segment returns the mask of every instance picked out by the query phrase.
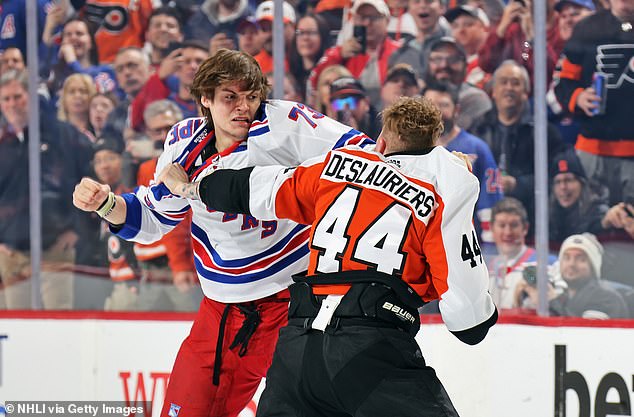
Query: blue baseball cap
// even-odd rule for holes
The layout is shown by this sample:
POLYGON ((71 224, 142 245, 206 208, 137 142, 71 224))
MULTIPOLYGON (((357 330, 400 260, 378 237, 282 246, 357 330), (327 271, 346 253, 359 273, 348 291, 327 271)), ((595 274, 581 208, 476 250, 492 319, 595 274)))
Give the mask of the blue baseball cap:
POLYGON ((579 6, 587 9, 593 11, 597 10, 596 9, 594 2, 591 0, 560 0, 555 4, 554 9, 559 12, 560 12, 564 5, 567 4, 571 4, 579 6))

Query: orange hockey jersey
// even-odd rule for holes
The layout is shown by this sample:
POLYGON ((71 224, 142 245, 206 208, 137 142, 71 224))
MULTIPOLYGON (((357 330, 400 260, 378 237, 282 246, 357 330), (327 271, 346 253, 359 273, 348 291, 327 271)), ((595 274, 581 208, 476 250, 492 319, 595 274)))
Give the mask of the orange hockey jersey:
MULTIPOLYGON (((232 210, 248 205, 249 213, 261 219, 285 218, 304 224, 312 224, 309 246, 310 258, 308 273, 312 275, 355 270, 374 270, 402 278, 426 301, 438 299, 442 317, 450 331, 464 331, 485 322, 495 314, 495 307, 488 292, 488 274, 472 222, 474 207, 479 195, 479 183, 459 159, 442 147, 435 147, 421 153, 405 153, 386 156, 354 147, 333 150, 325 157, 310 160, 294 169, 277 166, 255 167, 249 174, 247 187, 235 176, 229 181, 214 182, 213 177, 222 178, 222 171, 213 174, 200 185, 201 199, 207 204, 232 210), (221 200, 241 200, 235 207, 223 207, 221 200)), ((341 293, 342 286, 317 286, 313 291, 323 294, 341 293)))
POLYGON ((98 50, 100 64, 111 63, 114 59, 118 50, 127 47, 144 47, 144 37, 150 15, 154 7, 154 0, 87 0, 81 11, 81 15, 94 25, 96 29, 95 40, 98 50))

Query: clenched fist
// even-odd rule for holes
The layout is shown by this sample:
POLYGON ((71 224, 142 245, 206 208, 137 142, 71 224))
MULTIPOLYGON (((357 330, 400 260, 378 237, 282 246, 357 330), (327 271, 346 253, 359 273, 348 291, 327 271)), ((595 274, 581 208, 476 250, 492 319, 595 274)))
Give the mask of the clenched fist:
POLYGON ((73 194, 73 204, 81 210, 89 212, 97 210, 106 199, 111 190, 109 185, 102 184, 90 178, 84 177, 75 187, 73 194))

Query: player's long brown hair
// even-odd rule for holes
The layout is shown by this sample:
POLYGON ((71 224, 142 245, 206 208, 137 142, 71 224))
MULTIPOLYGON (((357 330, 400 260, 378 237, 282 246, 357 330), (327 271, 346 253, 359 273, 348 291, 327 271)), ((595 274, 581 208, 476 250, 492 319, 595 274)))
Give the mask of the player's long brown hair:
MULTIPOLYGON (((206 59, 200 66, 194 77, 190 91, 193 96, 199 104, 202 96, 204 96, 213 101, 215 94, 215 90, 221 85, 228 83, 239 82, 243 83, 242 87, 248 91, 254 90, 259 94, 262 101, 266 100, 270 90, 270 87, 257 62, 252 56, 246 53, 239 51, 225 49, 221 49, 212 56, 206 59)), ((200 108, 202 113, 212 127, 213 121, 209 110, 200 104, 200 108)))
POLYGON ((397 102, 385 109, 382 113, 383 124, 384 130, 397 134, 400 138, 401 142, 398 147, 403 151, 412 150, 420 150, 434 146, 444 129, 440 111, 427 99, 423 97, 402 97, 397 102))

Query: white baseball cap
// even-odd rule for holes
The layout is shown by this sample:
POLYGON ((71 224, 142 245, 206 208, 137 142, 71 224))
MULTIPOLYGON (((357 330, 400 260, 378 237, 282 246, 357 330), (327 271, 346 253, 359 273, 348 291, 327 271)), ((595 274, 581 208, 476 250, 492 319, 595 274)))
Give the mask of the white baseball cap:
POLYGON ((388 18, 391 16, 389 8, 384 0, 356 0, 353 4, 351 11, 354 14, 356 14, 359 8, 363 5, 370 5, 374 7, 378 12, 388 18))
MULTIPOLYGON (((274 3, 272 0, 268 0, 261 3, 257 8, 255 13, 255 17, 257 21, 266 20, 272 21, 274 17, 274 3)), ((283 4, 283 17, 284 23, 296 23, 296 16, 295 12, 293 8, 288 2, 284 1, 283 4)))

